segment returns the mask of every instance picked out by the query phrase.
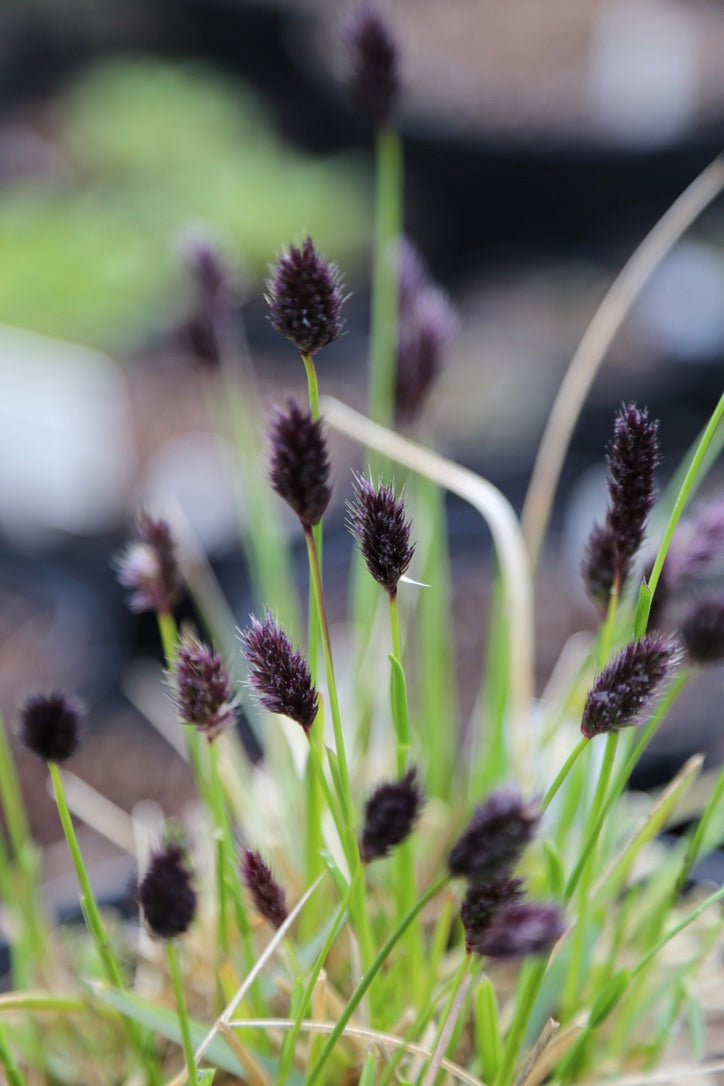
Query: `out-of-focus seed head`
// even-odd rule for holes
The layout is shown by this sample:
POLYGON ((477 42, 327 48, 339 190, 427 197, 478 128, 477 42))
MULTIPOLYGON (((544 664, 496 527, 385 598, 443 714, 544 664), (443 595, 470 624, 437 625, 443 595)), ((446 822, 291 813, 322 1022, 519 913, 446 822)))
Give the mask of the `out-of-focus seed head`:
POLYGON ((414 545, 410 541, 411 522, 406 517, 403 500, 395 498, 394 489, 381 483, 375 488, 371 482, 362 476, 356 476, 355 497, 348 505, 348 523, 369 571, 373 578, 392 596, 396 594, 399 581, 407 570, 414 554, 414 545))
POLYGON ((22 742, 41 759, 47 762, 63 762, 72 756, 78 748, 81 731, 81 709, 75 701, 58 692, 53 692, 48 694, 36 694, 29 697, 21 707, 19 732, 22 742))
POLYGON ((676 589, 682 581, 698 581, 711 574, 720 574, 724 565, 724 500, 718 499, 705 504, 694 517, 680 522, 672 538, 665 564, 671 588, 676 589))
POLYGON ((288 916, 284 891, 275 879, 270 869, 258 851, 247 849, 242 860, 242 880, 250 893, 257 911, 265 919, 277 930, 288 916))
POLYGON ((217 652, 198 641, 193 635, 185 633, 180 642, 173 675, 174 698, 179 716, 184 723, 192 726, 205 734, 210 743, 225 729, 234 726, 236 722, 236 700, 231 677, 217 652))
POLYGON ((230 322, 239 304, 239 288, 220 253, 208 238, 195 235, 185 238, 182 247, 182 256, 191 278, 195 297, 189 311, 182 319, 176 333, 179 344, 200 360, 214 366, 220 364, 222 348, 221 343, 222 327, 230 322))
POLYGON ((681 650, 677 640, 647 633, 641 640, 633 641, 620 652, 597 676, 586 700, 581 727, 582 734, 587 738, 618 731, 622 728, 640 723, 644 714, 673 672, 680 658, 681 650))
POLYGON ((585 587, 590 596, 605 609, 608 605, 616 576, 617 554, 616 544, 610 527, 607 523, 604 527, 595 525, 587 542, 581 567, 581 572, 585 587))
POLYGON ((703 665, 717 663, 724 660, 724 597, 701 600, 693 606, 682 623, 681 634, 686 649, 692 662, 703 665))
POLYGON ((395 847, 403 842, 410 835, 419 816, 424 802, 423 793, 417 782, 417 772, 413 767, 399 780, 382 784, 372 793, 365 806, 364 822, 360 843, 360 854, 363 862, 368 863, 375 859, 386 856, 395 847))
POLYGON ((608 457, 608 479, 609 503, 604 526, 594 528, 583 563, 583 574, 587 589, 596 600, 606 604, 615 584, 622 585, 630 574, 632 562, 643 541, 647 517, 654 503, 655 491, 655 472, 659 462, 658 441, 658 422, 649 421, 647 408, 639 409, 633 403, 623 406, 615 420, 613 441, 608 457))
POLYGON ((138 887, 137 897, 147 924, 153 934, 162 939, 171 939, 186 932, 193 920, 196 910, 197 896, 192 884, 192 875, 186 863, 183 848, 175 841, 152 853, 148 868, 138 887))
POLYGON ((495 912, 488 925, 475 936, 470 949, 478 954, 493 958, 504 959, 543 953, 549 949, 563 933, 566 925, 560 910, 555 904, 518 901, 512 901, 495 912))
POLYGON ((347 56, 346 86, 355 107, 365 122, 375 129, 384 126, 390 121, 399 93, 399 48, 390 27, 380 12, 370 4, 365 3, 352 10, 342 24, 342 38, 347 56))
POLYGON ((424 267, 413 245, 406 238, 399 248, 399 312, 396 373, 395 408, 398 421, 405 423, 412 421, 421 408, 429 389, 443 367, 445 352, 458 327, 457 315, 446 294, 431 283, 424 267))
POLYGON ((152 517, 146 510, 139 513, 136 537, 114 561, 119 581, 123 587, 131 591, 129 606, 135 612, 153 610, 161 614, 169 614, 180 592, 181 578, 176 555, 177 548, 166 520, 152 517))
POLYGON ((280 258, 267 285, 266 299, 269 309, 272 326, 283 336, 291 341, 303 354, 313 355, 338 337, 343 327, 341 312, 344 299, 339 271, 334 264, 328 262, 316 252, 311 238, 307 238, 300 250, 293 245, 280 258))
POLYGON ((252 616, 251 625, 242 634, 243 652, 250 666, 249 681, 261 705, 273 713, 284 715, 297 722, 308 733, 316 716, 318 708, 317 692, 312 682, 310 668, 299 651, 295 651, 287 634, 274 620, 270 612, 266 612, 262 622, 252 616))
POLYGON ((299 407, 293 400, 289 400, 286 413, 278 410, 272 420, 270 430, 271 453, 269 467, 269 476, 273 488, 297 515, 306 530, 320 521, 328 505, 331 495, 331 487, 329 483, 330 469, 326 443, 321 423, 299 407))
POLYGON ((467 827, 452 849, 448 861, 449 870, 452 875, 466 877, 471 881, 490 881, 510 871, 517 862, 524 849, 534 836, 540 817, 536 805, 532 802, 525 802, 517 791, 511 788, 500 790, 490 795, 485 802, 477 806, 467 827))
POLYGON ((473 949, 476 940, 489 925, 493 917, 503 906, 519 900, 523 897, 523 880, 505 875, 487 882, 473 882, 468 885, 461 907, 460 913, 465 933, 466 948, 469 952, 473 949))

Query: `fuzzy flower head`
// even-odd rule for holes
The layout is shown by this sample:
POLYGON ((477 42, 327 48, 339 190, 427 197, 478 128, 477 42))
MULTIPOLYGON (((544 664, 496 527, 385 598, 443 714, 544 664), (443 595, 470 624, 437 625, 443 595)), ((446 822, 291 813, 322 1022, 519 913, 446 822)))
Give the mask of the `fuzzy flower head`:
POLYGON ((485 802, 477 806, 466 829, 451 850, 448 863, 450 874, 466 877, 472 882, 493 880, 507 873, 514 867, 527 844, 533 839, 540 817, 536 806, 531 802, 526 803, 515 789, 509 788, 492 793, 485 802))
POLYGON ((401 244, 399 256, 399 314, 396 373, 395 408, 398 419, 403 422, 410 422, 420 410, 430 387, 442 368, 446 351, 458 327, 457 315, 446 294, 432 283, 413 245, 405 239, 401 244))
POLYGON ((522 899, 524 892, 522 879, 504 875, 485 882, 470 882, 461 906, 460 915, 465 932, 466 950, 471 951, 480 935, 488 928, 494 915, 504 906, 522 899))
POLYGON ((176 555, 177 547, 167 522, 142 510, 138 518, 137 536, 115 560, 118 579, 122 586, 132 592, 129 603, 132 611, 140 613, 151 609, 163 615, 170 613, 180 592, 181 578, 176 555))
POLYGON ((153 934, 162 939, 171 939, 186 932, 194 918, 197 904, 197 896, 192 884, 192 875, 186 863, 183 847, 175 842, 171 842, 152 854, 148 868, 137 889, 137 898, 148 926, 153 934))
POLYGON ((192 726, 205 734, 210 743, 225 729, 234 726, 236 721, 235 707, 236 703, 232 680, 218 653, 202 644, 193 635, 185 633, 180 642, 173 675, 174 698, 179 716, 184 723, 192 726))
POLYGON ((36 694, 28 698, 21 708, 19 734, 25 746, 46 762, 63 762, 74 754, 79 744, 81 729, 81 709, 75 701, 57 692, 46 694, 36 694))
POLYGON ((724 595, 717 598, 702 600, 694 605, 682 623, 681 636, 691 661, 700 665, 714 664, 724 660, 724 595))
POLYGON ((375 488, 371 482, 362 476, 356 476, 355 499, 348 504, 348 523, 369 571, 373 578, 393 597, 396 593, 399 580, 407 570, 414 554, 414 545, 410 541, 410 522, 406 516, 403 501, 395 497, 394 489, 381 483, 375 488))
POLYGON ((312 682, 310 668, 299 651, 295 651, 287 634, 274 620, 268 611, 261 622, 252 616, 251 626, 242 633, 243 652, 250 666, 249 681, 261 705, 272 713, 284 715, 300 724, 306 733, 310 730, 318 710, 318 695, 312 682))
POLYGON ((184 240, 182 256, 193 285, 194 298, 189 310, 176 331, 181 345, 202 361, 217 367, 221 359, 220 329, 223 323, 228 322, 239 302, 238 287, 216 247, 207 238, 192 236, 184 240))
POLYGON ((257 911, 265 919, 277 930, 288 916, 284 892, 259 852, 255 850, 247 849, 243 857, 241 869, 242 881, 249 891, 257 911))
POLYGON ((391 29, 379 11, 369 4, 362 4, 349 14, 342 26, 342 38, 347 54, 346 86, 356 108, 363 119, 375 129, 385 125, 389 122, 399 93, 399 50, 391 29))
POLYGON ((374 859, 386 856, 392 849, 403 842, 410 835, 419 816, 424 800, 423 794, 417 782, 417 772, 413 767, 399 780, 382 784, 372 793, 365 806, 364 822, 360 843, 360 854, 363 862, 368 863, 374 859))
POLYGON ((335 265, 327 261, 316 252, 311 238, 307 238, 301 249, 291 246, 280 258, 267 285, 266 297, 271 322, 276 331, 289 340, 305 355, 313 355, 332 342, 340 335, 343 325, 341 314, 343 299, 340 274, 335 265))
POLYGON ((556 904, 513 900, 495 912, 487 925, 474 936, 470 949, 481 955, 498 959, 516 958, 544 953, 555 943, 565 930, 565 920, 556 904))
POLYGON ((272 420, 270 430, 270 444, 269 477, 273 488, 298 516, 305 530, 317 524, 325 512, 331 496, 331 487, 329 483, 330 468, 325 438, 321 422, 299 407, 293 400, 289 400, 286 413, 278 409, 272 420))
POLYGON ((608 457, 608 479, 609 503, 604 527, 595 526, 584 560, 583 577, 590 594, 605 605, 615 584, 622 585, 629 575, 632 562, 643 541, 647 517, 653 505, 655 496, 655 472, 659 462, 658 441, 658 423, 649 420, 646 408, 640 410, 632 403, 623 407, 615 419, 613 442, 608 457))
POLYGON ((676 640, 648 633, 640 640, 629 643, 597 676, 587 697, 582 718, 581 731, 586 738, 618 731, 625 727, 638 724, 654 699, 671 676, 680 658, 680 646, 676 640))

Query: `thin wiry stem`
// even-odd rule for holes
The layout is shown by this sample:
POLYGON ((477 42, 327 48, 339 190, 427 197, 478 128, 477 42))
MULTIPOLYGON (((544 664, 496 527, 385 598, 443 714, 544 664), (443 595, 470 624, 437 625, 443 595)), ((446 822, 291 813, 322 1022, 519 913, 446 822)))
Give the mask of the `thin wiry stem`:
POLYGON ((566 372, 545 426, 523 508, 522 521, 531 567, 537 565, 562 467, 577 419, 600 366, 615 335, 650 276, 668 252, 700 214, 724 188, 724 156, 719 155, 684 191, 643 240, 612 284, 587 328, 566 372))

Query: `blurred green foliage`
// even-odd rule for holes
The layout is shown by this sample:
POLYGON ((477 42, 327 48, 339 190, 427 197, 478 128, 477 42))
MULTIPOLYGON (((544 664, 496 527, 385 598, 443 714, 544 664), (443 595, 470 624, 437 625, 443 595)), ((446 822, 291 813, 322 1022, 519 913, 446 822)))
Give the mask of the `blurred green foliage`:
POLYGON ((352 268, 366 251, 371 228, 370 175, 358 156, 340 154, 314 158, 282 142, 263 103, 248 87, 196 63, 171 64, 147 57, 96 62, 72 82, 52 105, 54 135, 64 167, 56 180, 23 181, 0 192, 0 321, 106 348, 131 347, 162 326, 176 311, 185 286, 179 264, 179 238, 189 226, 207 230, 231 260, 258 286, 279 249, 311 233, 324 254, 352 268))

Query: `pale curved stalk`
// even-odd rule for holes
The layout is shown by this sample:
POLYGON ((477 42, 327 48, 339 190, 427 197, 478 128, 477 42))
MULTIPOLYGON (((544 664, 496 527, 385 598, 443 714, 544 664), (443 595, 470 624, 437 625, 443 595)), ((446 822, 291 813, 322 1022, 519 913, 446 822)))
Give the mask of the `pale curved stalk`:
POLYGON ((699 215, 724 188, 724 155, 719 155, 683 192, 642 241, 611 285, 588 326, 570 363, 548 417, 535 462, 522 513, 522 523, 532 569, 537 565, 563 464, 578 417, 608 348, 630 309, 656 267, 699 215))
MULTIPOLYGON (((400 1037, 368 1028, 354 1026, 347 1024, 342 1031, 344 1035, 369 1041, 380 1047, 387 1049, 403 1049, 409 1053, 429 1060, 433 1054, 430 1050, 415 1042, 409 1042, 400 1037)), ((271 1029, 290 1030, 294 1024, 293 1020, 281 1018, 266 1018, 264 1019, 233 1019, 228 1023, 231 1028, 271 1029)), ((460 1081, 470 1086, 485 1086, 485 1084, 453 1061, 443 1058, 440 1066, 460 1081)), ((335 1023, 310 1020, 303 1020, 300 1024, 301 1031, 328 1034, 335 1028, 335 1023)))
POLYGON ((465 500, 482 515, 491 532, 502 577, 508 635, 509 692, 514 750, 520 766, 526 766, 530 743, 525 733, 525 722, 533 691, 534 635, 532 588, 528 560, 518 520, 510 503, 494 485, 474 472, 377 424, 334 398, 325 396, 322 401, 322 412, 328 425, 368 447, 422 475, 465 500))

